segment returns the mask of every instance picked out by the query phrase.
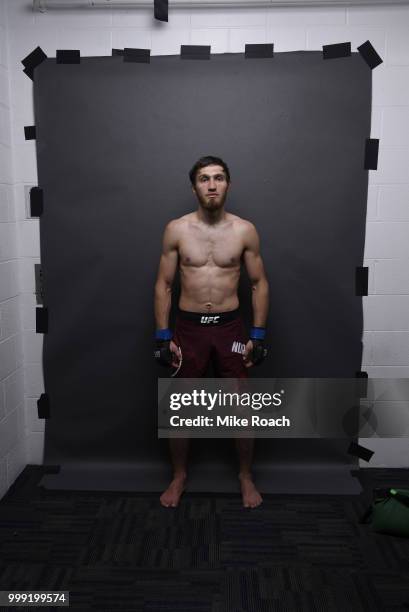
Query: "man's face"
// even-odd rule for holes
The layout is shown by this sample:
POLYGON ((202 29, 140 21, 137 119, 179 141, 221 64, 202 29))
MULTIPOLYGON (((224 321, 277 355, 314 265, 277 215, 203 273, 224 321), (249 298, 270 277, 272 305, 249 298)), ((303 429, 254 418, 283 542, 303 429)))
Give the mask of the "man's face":
POLYGON ((225 172, 222 166, 216 165, 210 165, 197 170, 195 184, 193 188, 194 193, 196 193, 201 206, 205 209, 210 211, 219 209, 223 207, 226 198, 229 185, 227 179, 225 172))

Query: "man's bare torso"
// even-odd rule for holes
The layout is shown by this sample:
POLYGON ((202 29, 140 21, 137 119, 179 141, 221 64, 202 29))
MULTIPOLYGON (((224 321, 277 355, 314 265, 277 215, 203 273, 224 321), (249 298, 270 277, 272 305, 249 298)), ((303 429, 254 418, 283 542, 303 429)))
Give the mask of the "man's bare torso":
POLYGON ((174 221, 174 229, 177 242, 178 258, 181 282, 181 292, 179 307, 183 310, 198 312, 222 312, 237 309, 239 304, 237 291, 240 274, 242 256, 245 249, 245 235, 250 223, 235 215, 225 212, 225 218, 212 226, 200 220, 194 211, 174 221))

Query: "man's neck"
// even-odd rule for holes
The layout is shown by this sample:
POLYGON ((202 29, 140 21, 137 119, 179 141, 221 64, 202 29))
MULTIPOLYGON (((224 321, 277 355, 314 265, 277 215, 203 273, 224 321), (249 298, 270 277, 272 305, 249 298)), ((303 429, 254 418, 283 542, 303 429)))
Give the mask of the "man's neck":
POLYGON ((219 209, 211 211, 207 210, 200 206, 198 207, 197 213, 198 219, 204 223, 210 225, 214 225, 222 221, 226 218, 226 214, 224 206, 219 209))

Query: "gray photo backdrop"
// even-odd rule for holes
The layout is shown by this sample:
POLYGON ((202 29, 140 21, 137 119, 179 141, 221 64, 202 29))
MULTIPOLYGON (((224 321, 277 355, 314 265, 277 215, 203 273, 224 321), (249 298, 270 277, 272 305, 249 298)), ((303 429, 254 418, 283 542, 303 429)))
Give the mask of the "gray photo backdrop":
MULTIPOLYGON (((36 68, 34 94, 39 184, 44 191, 44 211, 40 220, 41 256, 48 321, 43 358, 46 393, 50 400, 51 418, 46 422, 44 463, 74 464, 83 462, 167 465, 166 442, 156 438, 156 381, 163 373, 152 360, 154 326, 153 293, 164 227, 168 221, 197 208, 188 179, 188 170, 199 156, 211 154, 226 159, 233 179, 226 209, 252 221, 258 229, 271 292, 268 327, 269 359, 251 375, 266 377, 353 377, 361 367, 362 299, 355 295, 355 268, 363 263, 368 174, 364 169, 365 140, 370 136, 371 71, 359 55, 324 61, 321 52, 276 53, 274 58, 247 59, 241 54, 212 55, 210 60, 185 60, 176 56, 152 57, 149 63, 124 62, 122 56, 82 58, 79 65, 58 64, 50 58, 36 68)), ((257 459, 262 462, 289 461, 346 462, 346 441, 310 440, 259 440, 257 459)), ((226 444, 206 439, 202 457, 225 461, 226 444)), ((244 277, 239 291, 246 323, 251 326, 251 298, 248 280, 244 277)))

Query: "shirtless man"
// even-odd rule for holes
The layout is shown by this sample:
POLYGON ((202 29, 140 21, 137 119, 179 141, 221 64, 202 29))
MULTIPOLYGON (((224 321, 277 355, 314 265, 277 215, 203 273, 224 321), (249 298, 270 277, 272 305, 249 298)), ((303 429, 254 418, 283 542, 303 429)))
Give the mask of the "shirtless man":
MULTIPOLYGON (((247 377, 247 369, 264 358, 265 353, 263 345, 268 307, 268 284, 260 255, 258 234, 252 223, 225 211, 224 204, 230 184, 230 172, 224 161, 216 157, 203 157, 194 165, 189 174, 193 191, 198 199, 198 209, 170 222, 164 232, 163 247, 155 289, 155 307, 157 350, 155 354, 159 361, 178 367, 182 361, 178 376, 187 378, 203 376, 212 357, 218 376, 236 378, 247 377), (238 311, 239 303, 237 292, 240 274, 241 260, 245 264, 252 286, 253 326, 249 339, 238 311), (171 302, 172 284, 178 265, 181 279, 181 294, 174 334, 168 327, 171 302), (242 353, 237 352, 237 347, 243 347, 242 353)), ((160 499, 162 506, 176 507, 183 491, 187 472, 187 456, 189 440, 185 438, 171 438, 169 442, 173 469, 173 480, 160 499)), ((254 439, 238 438, 236 444, 239 462, 239 476, 244 507, 257 507, 263 500, 255 486, 251 474, 254 439)))

